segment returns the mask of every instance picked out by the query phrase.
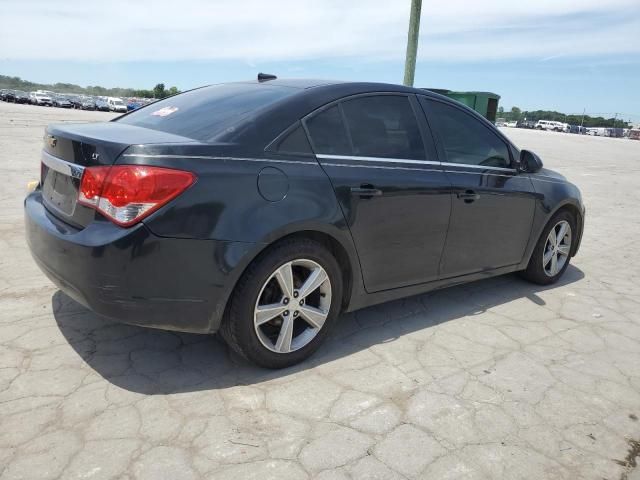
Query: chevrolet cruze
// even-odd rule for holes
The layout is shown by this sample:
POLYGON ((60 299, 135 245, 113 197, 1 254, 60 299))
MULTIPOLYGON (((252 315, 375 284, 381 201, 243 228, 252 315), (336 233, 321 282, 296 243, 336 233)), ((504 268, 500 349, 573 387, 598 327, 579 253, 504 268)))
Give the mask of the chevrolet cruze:
POLYGON ((46 129, 39 187, 25 199, 26 236, 37 264, 62 291, 100 315, 135 325, 202 333, 220 332, 232 349, 259 365, 276 369, 294 364, 314 353, 343 312, 443 287, 516 271, 537 284, 552 284, 565 272, 581 241, 585 213, 579 190, 560 175, 544 168, 535 153, 519 149, 489 122, 465 106, 429 91, 386 84, 283 80, 264 75, 255 81, 207 86, 159 101, 106 123, 52 125, 46 129))

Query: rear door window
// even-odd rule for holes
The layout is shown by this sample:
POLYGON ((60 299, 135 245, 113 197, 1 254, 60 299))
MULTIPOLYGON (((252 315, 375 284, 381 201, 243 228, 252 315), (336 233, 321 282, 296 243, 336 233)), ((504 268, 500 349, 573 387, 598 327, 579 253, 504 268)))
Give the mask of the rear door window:
POLYGON ((268 150, 278 153, 285 154, 299 154, 308 155, 313 153, 311 150, 307 136, 299 121, 297 122, 297 126, 281 139, 277 140, 274 144, 269 147, 268 150))
POLYGON ((243 83, 214 85, 201 88, 161 100, 132 112, 116 120, 123 123, 157 130, 201 141, 207 141, 235 125, 255 112, 299 91, 295 88, 273 85, 243 83))
POLYGON ((360 156, 391 158, 425 160, 425 153, 424 146, 416 118, 408 97, 397 95, 374 95, 347 100, 342 103, 342 107, 353 146, 353 155, 360 156))
POLYGON ((307 128, 316 154, 347 155, 351 155, 352 151, 338 105, 335 105, 318 113, 307 119, 305 123, 307 128))

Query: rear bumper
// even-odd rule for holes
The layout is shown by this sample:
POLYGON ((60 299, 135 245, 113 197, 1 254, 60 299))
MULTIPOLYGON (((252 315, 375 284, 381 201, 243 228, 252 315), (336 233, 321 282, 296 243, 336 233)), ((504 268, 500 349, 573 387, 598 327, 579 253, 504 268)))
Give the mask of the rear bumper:
POLYGON ((32 255, 43 272, 64 292, 96 313, 117 321, 141 326, 200 333, 209 333, 217 330, 228 298, 244 266, 243 262, 256 245, 250 243, 168 238, 155 236, 142 223, 127 229, 119 227, 106 220, 96 220, 83 230, 75 229, 57 219, 43 206, 41 193, 37 190, 25 199, 26 236, 32 255))

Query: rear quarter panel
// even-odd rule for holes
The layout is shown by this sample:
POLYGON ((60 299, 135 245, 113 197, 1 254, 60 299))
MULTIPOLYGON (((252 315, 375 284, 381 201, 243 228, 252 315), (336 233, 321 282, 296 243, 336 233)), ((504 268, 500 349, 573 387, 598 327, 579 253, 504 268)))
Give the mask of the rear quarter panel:
POLYGON ((330 181, 314 158, 270 156, 250 156, 240 152, 184 148, 177 151, 157 155, 146 149, 135 148, 127 150, 117 164, 142 164, 168 167, 192 171, 198 176, 195 184, 169 204, 145 220, 145 224, 157 235, 169 237, 226 240, 257 243, 268 243, 281 234, 304 225, 308 227, 323 225, 330 230, 335 229, 338 233, 347 232, 345 222, 336 200, 330 181), (276 191, 263 197, 266 188, 259 189, 259 176, 267 172, 274 173, 278 180, 276 191))
POLYGON ((165 146, 130 147, 118 160, 117 164, 143 164, 176 168, 194 172, 197 176, 197 182, 180 196, 144 220, 145 225, 156 235, 163 237, 205 239, 252 244, 240 257, 226 259, 225 264, 228 269, 234 270, 232 287, 251 260, 275 241, 290 234, 308 231, 326 234, 338 242, 347 254, 351 263, 350 268, 353 275, 353 291, 359 291, 361 287, 360 269, 352 239, 329 179, 314 157, 283 156, 272 154, 252 155, 234 149, 208 146, 165 146), (272 200, 264 198, 265 188, 259 189, 259 177, 266 171, 275 175, 275 190, 266 193, 272 200))

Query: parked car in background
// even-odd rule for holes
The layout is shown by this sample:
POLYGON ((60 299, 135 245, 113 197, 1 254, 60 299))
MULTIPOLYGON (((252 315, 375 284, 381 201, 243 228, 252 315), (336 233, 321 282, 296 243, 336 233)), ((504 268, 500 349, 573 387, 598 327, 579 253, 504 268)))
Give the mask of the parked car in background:
POLYGON ((96 99, 95 102, 95 106, 96 104, 95 110, 102 111, 110 111, 110 109, 108 103, 104 100, 100 99, 96 99))
POLYGON ((605 137, 609 136, 609 129, 605 127, 592 127, 587 129, 587 135, 594 136, 601 136, 605 137))
POLYGON ((517 128, 532 129, 534 129, 536 125, 536 122, 528 120, 523 120, 525 121, 519 121, 517 124, 517 128))
POLYGON ((578 188, 557 173, 544 168, 535 153, 520 149, 481 115, 452 99, 424 90, 397 85, 299 80, 271 80, 214 85, 179 94, 106 123, 50 125, 45 134, 40 186, 25 199, 25 227, 28 244, 38 265, 61 290, 99 314, 127 323, 174 330, 207 333, 219 331, 234 350, 259 365, 279 369, 302 361, 317 349, 343 312, 439 288, 516 271, 532 282, 548 285, 560 279, 580 245, 585 211, 578 188))
POLYGON ((5 101, 13 101, 14 94, 14 90, 8 89, 1 89, 0 92, 0 100, 5 101))
POLYGON ((29 96, 30 98, 30 103, 35 105, 48 106, 52 106, 52 101, 51 97, 47 94, 39 92, 30 92, 29 96))
POLYGON ((142 105, 139 103, 131 101, 129 101, 126 106, 127 106, 127 111, 132 111, 137 109, 141 107, 142 105))
POLYGON ((29 96, 27 92, 16 90, 15 93, 15 103, 24 104, 29 103, 29 96))
POLYGON ((537 129, 550 131, 565 132, 570 128, 568 124, 556 121, 543 120, 539 120, 536 124, 535 128, 537 129))
POLYGON ((107 101, 109 108, 110 111, 126 113, 127 111, 127 107, 125 103, 124 103, 122 99, 115 97, 108 97, 107 101))
POLYGON ((52 101, 53 106, 61 108, 72 108, 72 104, 66 96, 62 95, 54 95, 52 101))
POLYGON ((587 128, 582 126, 575 125, 571 125, 569 128, 569 133, 578 134, 583 134, 583 135, 587 133, 587 128))
POLYGON ((72 108, 77 109, 81 109, 82 101, 82 96, 78 95, 68 95, 66 96, 67 100, 71 103, 72 108))
POLYGON ((83 110, 96 110, 96 102, 91 98, 88 97, 81 100, 80 107, 83 110))

